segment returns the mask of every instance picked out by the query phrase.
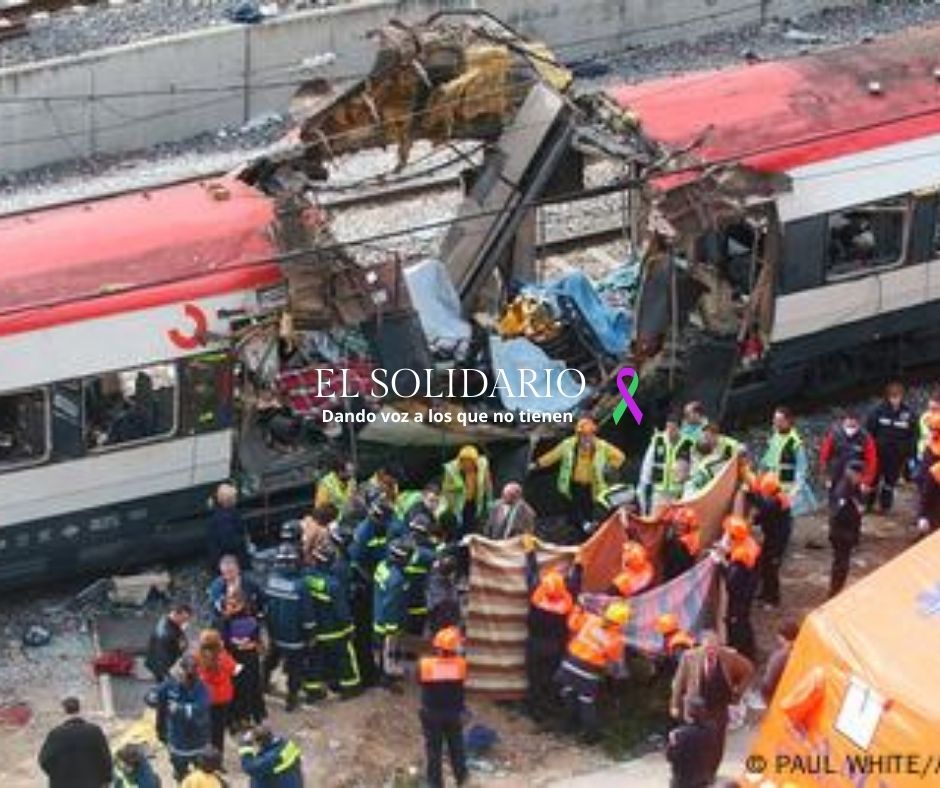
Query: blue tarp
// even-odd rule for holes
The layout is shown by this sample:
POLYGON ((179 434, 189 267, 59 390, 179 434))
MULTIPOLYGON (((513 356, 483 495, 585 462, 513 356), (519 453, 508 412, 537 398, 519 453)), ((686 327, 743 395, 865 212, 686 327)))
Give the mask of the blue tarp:
POLYGON ((559 385, 559 374, 567 368, 563 362, 551 359, 542 349, 527 339, 519 338, 504 340, 494 334, 490 339, 490 349, 493 383, 504 377, 508 383, 510 391, 500 384, 498 392, 503 407, 509 411, 552 413, 566 412, 575 408, 591 394, 592 387, 585 385, 583 392, 578 393, 580 386, 580 377, 570 374, 563 376, 559 385), (520 370, 534 370, 536 374, 533 385, 539 396, 533 396, 532 389, 521 385, 520 370))
POLYGON ((557 297, 564 296, 571 300, 585 321, 589 325, 605 353, 617 357, 621 356, 627 351, 632 325, 629 313, 608 306, 602 301, 590 279, 581 271, 575 271, 546 285, 525 288, 526 293, 542 296, 554 304, 557 312, 557 297))

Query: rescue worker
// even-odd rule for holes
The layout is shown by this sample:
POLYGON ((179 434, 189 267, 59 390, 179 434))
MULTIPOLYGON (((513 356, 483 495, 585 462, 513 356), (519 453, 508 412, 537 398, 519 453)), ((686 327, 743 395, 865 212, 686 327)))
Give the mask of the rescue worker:
POLYGON ((599 501, 607 486, 606 475, 610 469, 619 469, 625 461, 625 455, 620 449, 597 436, 597 424, 592 418, 580 418, 577 423, 574 435, 562 440, 553 448, 539 457, 531 467, 542 469, 558 464, 557 489, 569 501, 569 521, 572 527, 582 530, 589 526, 593 518, 595 501, 599 501))
POLYGON ((333 566, 333 570, 341 587, 346 589, 349 599, 353 625, 352 642, 363 688, 374 686, 377 677, 372 648, 372 578, 367 576, 359 566, 353 564, 350 554, 354 536, 352 529, 341 520, 329 525, 330 539, 336 549, 333 566))
POLYGON ((723 572, 728 599, 725 620, 729 645, 752 661, 756 658, 756 644, 751 619, 751 610, 757 583, 757 563, 760 553, 760 547, 751 535, 750 527, 745 519, 737 515, 728 515, 723 522, 724 536, 721 546, 723 553, 723 572))
POLYGON ((380 563, 375 571, 373 590, 373 636, 374 659, 378 666, 380 684, 388 688, 395 688, 401 675, 398 651, 398 641, 407 619, 408 578, 405 569, 411 559, 413 547, 409 539, 395 539, 389 546, 387 558, 380 563))
POLYGON ((684 487, 684 495, 691 495, 707 487, 727 462, 736 456, 742 449, 741 443, 734 439, 721 433, 718 425, 714 423, 708 423, 702 428, 701 436, 694 446, 691 453, 691 464, 689 478, 684 487))
POLYGON ((370 485, 366 493, 367 516, 355 529, 349 552, 353 565, 362 571, 365 577, 371 579, 376 568, 386 555, 388 541, 404 533, 404 528, 395 516, 386 493, 378 487, 370 485))
POLYGON ((456 516, 458 524, 458 538, 473 532, 485 523, 493 498, 493 485, 488 458, 480 453, 475 446, 465 445, 459 451, 457 457, 444 465, 442 492, 444 509, 451 512, 456 516))
POLYGON ((467 673, 466 661, 460 654, 462 639, 458 628, 451 626, 438 631, 431 642, 435 655, 422 658, 419 662, 418 675, 421 688, 420 719, 424 736, 427 762, 426 777, 428 788, 442 788, 444 784, 443 777, 443 751, 446 744, 453 774, 458 785, 465 783, 468 777, 462 727, 462 719, 465 709, 464 687, 467 673))
POLYGON ((700 523, 696 511, 687 505, 670 509, 666 515, 663 551, 663 566, 664 580, 668 581, 684 573, 693 567, 701 550, 700 523))
POLYGON ((550 568, 540 573, 536 553, 538 540, 529 533, 522 537, 526 560, 526 581, 529 598, 526 649, 527 694, 529 711, 537 719, 544 719, 551 714, 554 704, 553 681, 564 655, 568 634, 568 617, 571 613, 580 590, 582 569, 579 559, 575 559, 574 567, 568 576, 557 568, 550 568))
POLYGON ((460 602, 457 586, 458 563, 455 556, 446 551, 439 551, 430 573, 427 588, 427 605, 428 609, 427 626, 430 632, 435 632, 446 627, 459 625, 461 617, 460 602))
POLYGON ((892 509, 895 489, 910 460, 916 452, 917 432, 913 411, 904 401, 904 386, 898 382, 892 382, 886 387, 884 398, 869 415, 865 426, 875 442, 878 461, 878 469, 867 503, 869 511, 873 508, 876 496, 881 513, 887 513, 892 509))
POLYGON ((681 628, 677 617, 671 613, 666 613, 659 616, 655 623, 656 631, 663 637, 662 655, 656 662, 657 674, 667 676, 671 681, 682 655, 686 650, 695 647, 694 637, 688 632, 681 628))
POLYGON ((930 437, 929 419, 933 415, 940 415, 940 389, 934 389, 931 393, 928 400, 926 409, 921 415, 918 422, 918 440, 916 448, 916 456, 919 461, 930 437))
POLYGON ((556 680, 570 723, 575 725, 579 723, 586 738, 596 740, 599 734, 599 723, 597 706, 606 673, 610 670, 615 671, 622 670, 626 644, 623 629, 630 616, 630 607, 626 601, 618 600, 608 603, 602 615, 591 614, 576 608, 569 617, 569 628, 572 633, 567 652, 556 675, 556 680))
POLYGON ((804 513, 815 509, 817 504, 809 482, 809 466, 805 446, 794 424, 793 415, 789 408, 779 405, 773 413, 772 431, 765 451, 759 463, 759 470, 776 474, 783 491, 789 498, 796 513, 804 513))
POLYGON ((918 514, 917 529, 920 535, 925 535, 940 528, 940 408, 937 413, 930 413, 925 425, 928 435, 920 460, 922 469, 918 477, 918 514))
POLYGON ((646 549, 638 542, 626 541, 622 549, 622 568, 613 580, 611 586, 608 590, 608 594, 621 596, 626 598, 640 593, 648 589, 652 585, 655 574, 655 570, 647 555, 646 549))
POLYGON ((847 466, 851 462, 856 461, 862 463, 862 471, 860 479, 861 490, 864 495, 873 486, 877 470, 877 451, 874 441, 866 430, 862 428, 856 415, 851 412, 846 412, 839 423, 831 428, 825 437, 820 448, 820 466, 825 477, 831 506, 836 495, 836 491, 847 466))
POLYGON ((683 418, 680 430, 681 434, 684 438, 690 439, 694 446, 701 437, 704 429, 709 423, 704 407, 700 401, 690 401, 683 406, 683 418))
POLYGON ((276 736, 267 727, 259 726, 246 734, 242 740, 239 752, 242 769, 249 778, 249 788, 303 788, 304 784, 302 761, 302 752, 296 743, 288 739, 276 736))
POLYGON ((298 706, 308 643, 313 636, 316 622, 310 596, 300 572, 298 549, 290 543, 283 543, 278 547, 274 569, 268 578, 264 588, 267 624, 270 640, 269 650, 264 659, 263 671, 266 690, 270 686, 271 676, 276 667, 282 663, 287 676, 287 697, 286 710, 292 713, 298 706))
POLYGON ((759 585, 756 598, 770 606, 777 607, 780 603, 780 590, 779 573, 792 532, 792 517, 789 499, 783 491, 776 475, 768 471, 755 477, 747 492, 746 499, 751 507, 753 525, 761 529, 762 539, 758 565, 759 585))
POLYGON ((407 606, 407 616, 405 630, 408 634, 418 637, 423 635, 428 612, 427 589, 430 571, 438 554, 437 546, 431 534, 432 520, 424 513, 418 510, 408 524, 410 534, 414 547, 411 558, 405 568, 405 573, 408 581, 407 606))
POLYGON ((830 581, 829 598, 833 597, 841 591, 848 577, 852 550, 859 544, 864 501, 861 481, 865 467, 862 460, 852 459, 846 465, 837 482, 830 491, 829 502, 829 540, 833 550, 833 557, 830 581))
POLYGON ((350 697, 360 689, 361 678, 353 642, 353 625, 348 586, 343 583, 335 570, 337 558, 335 547, 330 541, 316 546, 311 552, 312 563, 304 573, 304 581, 311 600, 315 626, 304 683, 304 689, 308 699, 321 700, 328 689, 345 697, 350 697))
POLYGON ((347 505, 356 488, 356 465, 350 461, 336 460, 330 471, 320 478, 316 485, 314 500, 314 509, 322 509, 330 505, 338 514, 345 511, 347 505))
POLYGON ((399 493, 399 487, 396 475, 383 466, 377 469, 369 478, 367 482, 369 486, 376 487, 384 492, 387 499, 391 505, 397 500, 399 493))
POLYGON ((124 745, 115 753, 113 765, 113 781, 110 788, 160 788, 161 780, 155 773, 150 764, 145 751, 141 745, 131 743, 124 745))
POLYGON ((403 522, 408 523, 417 513, 422 513, 432 520, 436 519, 441 510, 441 491, 439 483, 433 481, 428 483, 421 490, 413 489, 400 492, 395 503, 395 515, 403 522))
POLYGON ((181 659, 173 676, 157 688, 156 699, 157 710, 156 721, 157 736, 167 747, 175 778, 178 782, 182 781, 203 750, 210 744, 210 699, 208 690, 199 679, 196 658, 187 653, 181 659))
POLYGON ((694 441, 690 436, 681 434, 678 417, 668 415, 663 429, 655 431, 642 460, 638 483, 644 514, 650 514, 664 504, 674 501, 681 497, 684 483, 688 475, 692 448, 694 441))

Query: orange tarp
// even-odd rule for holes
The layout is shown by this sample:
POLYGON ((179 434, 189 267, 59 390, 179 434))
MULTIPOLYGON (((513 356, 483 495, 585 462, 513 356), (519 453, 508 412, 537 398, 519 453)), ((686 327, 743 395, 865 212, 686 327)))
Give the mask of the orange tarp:
POLYGON ((749 783, 771 788, 858 786, 923 787, 940 785, 940 672, 937 668, 940 651, 940 535, 932 536, 855 584, 808 616, 766 717, 751 748, 749 783))

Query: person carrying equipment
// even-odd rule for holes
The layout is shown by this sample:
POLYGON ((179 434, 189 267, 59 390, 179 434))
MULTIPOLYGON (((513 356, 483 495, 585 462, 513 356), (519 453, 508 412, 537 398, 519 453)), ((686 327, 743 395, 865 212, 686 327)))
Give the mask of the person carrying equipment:
POLYGON ((548 568, 540 573, 536 553, 538 541, 534 536, 527 534, 522 537, 526 558, 526 582, 529 595, 528 630, 526 649, 527 692, 529 711, 537 719, 545 719, 552 713, 554 705, 553 679, 564 655, 568 634, 567 620, 572 611, 581 587, 582 567, 578 558, 567 576, 559 568, 548 568))
POLYGON ((608 604, 602 615, 586 613, 576 608, 569 618, 569 628, 573 635, 564 658, 556 675, 556 680, 570 723, 574 726, 580 724, 583 734, 590 740, 596 740, 599 734, 599 724, 597 706, 606 673, 610 670, 622 670, 626 644, 623 629, 630 617, 630 607, 626 601, 618 600, 608 604))

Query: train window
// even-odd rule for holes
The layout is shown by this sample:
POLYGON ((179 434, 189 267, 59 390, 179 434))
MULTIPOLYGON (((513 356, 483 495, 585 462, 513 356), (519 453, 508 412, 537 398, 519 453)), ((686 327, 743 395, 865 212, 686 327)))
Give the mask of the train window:
POLYGON ((22 466, 36 464, 45 460, 49 456, 48 396, 45 388, 37 388, 0 395, 0 471, 22 466))
POLYGON ((201 433, 230 427, 232 422, 233 392, 232 359, 227 353, 214 353, 185 359, 181 364, 181 433, 186 434, 201 433))
POLYGON ((177 418, 177 375, 175 363, 165 363, 98 375, 84 380, 84 425, 86 446, 91 450, 101 449, 169 436, 175 431, 177 418))
POLYGON ((908 198, 902 197, 852 207, 828 214, 827 278, 834 279, 899 263, 903 260, 906 222, 909 211, 908 198))

